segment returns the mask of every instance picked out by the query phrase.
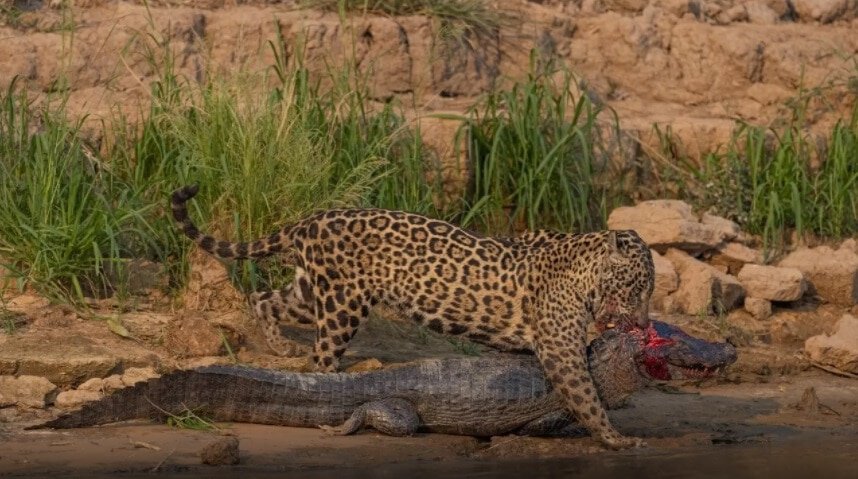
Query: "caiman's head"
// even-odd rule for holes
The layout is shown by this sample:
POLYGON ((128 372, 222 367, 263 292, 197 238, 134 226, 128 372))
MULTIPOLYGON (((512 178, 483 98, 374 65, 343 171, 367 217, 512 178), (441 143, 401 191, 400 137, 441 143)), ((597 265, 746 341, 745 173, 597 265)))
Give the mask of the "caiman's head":
POLYGON ((678 327, 659 321, 652 320, 647 328, 618 328, 605 330, 602 335, 592 341, 588 350, 591 373, 603 400, 610 407, 621 405, 629 395, 652 380, 704 379, 720 373, 737 359, 736 348, 729 343, 711 342, 688 335, 678 327))

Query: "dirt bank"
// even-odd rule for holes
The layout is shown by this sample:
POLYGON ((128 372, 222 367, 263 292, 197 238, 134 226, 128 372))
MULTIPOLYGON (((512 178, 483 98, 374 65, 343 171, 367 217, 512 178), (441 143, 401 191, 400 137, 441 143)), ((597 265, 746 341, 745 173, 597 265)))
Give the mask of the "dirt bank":
POLYGON ((670 131, 680 149, 694 156, 727 141, 736 119, 767 124, 782 114, 787 100, 829 85, 841 85, 810 104, 805 113, 810 123, 825 129, 844 114, 854 98, 845 82, 855 75, 854 57, 858 50, 858 9, 854 1, 774 0, 696 0, 691 2, 664 0, 504 1, 496 4, 508 17, 500 31, 462 42, 440 41, 438 23, 423 16, 354 15, 344 24, 336 13, 299 9, 295 2, 229 1, 186 1, 152 2, 96 0, 65 2, 3 0, 0 18, 0 85, 8 85, 15 76, 30 90, 41 95, 68 91, 70 109, 94 122, 108 117, 118 108, 133 116, 139 113, 138 102, 149 97, 150 82, 156 78, 164 51, 151 40, 169 41, 178 71, 193 83, 215 75, 265 69, 275 62, 268 41, 276 42, 279 29, 291 60, 302 50, 306 65, 317 72, 328 68, 331 58, 355 58, 377 100, 401 99, 420 113, 439 111, 459 111, 492 86, 524 77, 530 64, 529 55, 534 49, 569 66, 580 78, 582 87, 593 100, 616 109, 622 125, 648 149, 659 149, 659 139, 651 132, 654 123, 670 131))

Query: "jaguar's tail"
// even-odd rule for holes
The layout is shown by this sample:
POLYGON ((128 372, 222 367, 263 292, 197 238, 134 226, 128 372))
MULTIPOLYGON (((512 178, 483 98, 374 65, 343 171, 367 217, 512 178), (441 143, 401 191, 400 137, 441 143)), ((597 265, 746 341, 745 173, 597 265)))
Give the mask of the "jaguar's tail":
POLYGON ((173 216, 183 233, 197 244, 200 248, 217 257, 226 259, 230 258, 235 259, 261 258, 282 252, 286 249, 290 226, 285 227, 266 238, 250 242, 231 242, 217 239, 200 231, 190 218, 187 209, 187 202, 197 194, 199 189, 199 185, 189 185, 175 190, 171 196, 171 205, 173 216))

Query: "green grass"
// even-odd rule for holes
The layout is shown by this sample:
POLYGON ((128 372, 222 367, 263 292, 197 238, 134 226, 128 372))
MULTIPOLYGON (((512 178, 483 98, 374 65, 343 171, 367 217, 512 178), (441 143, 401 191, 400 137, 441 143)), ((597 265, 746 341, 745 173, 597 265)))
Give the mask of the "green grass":
POLYGON ((166 424, 171 427, 179 429, 198 430, 210 430, 219 429, 212 421, 199 415, 195 412, 186 408, 185 410, 177 414, 169 414, 166 420, 166 424))
POLYGON ((587 96, 578 94, 573 76, 568 70, 539 69, 534 60, 529 78, 508 90, 491 92, 471 110, 469 119, 470 141, 470 157, 474 174, 466 196, 467 210, 461 222, 489 232, 508 234, 526 228, 554 228, 566 231, 589 231, 603 227, 606 217, 606 204, 619 196, 600 184, 597 177, 606 164, 599 149, 597 117, 601 109, 592 104, 587 96))
MULTIPOLYGON (((319 209, 348 206, 377 206, 440 215, 432 200, 440 186, 427 183, 420 135, 408 127, 394 103, 371 108, 364 80, 351 68, 330 73, 332 88, 321 90, 321 78, 312 79, 300 63, 285 66, 282 40, 271 44, 279 62, 266 74, 240 74, 230 79, 214 79, 199 87, 175 75, 170 46, 150 36, 146 56, 161 68, 158 81, 153 83, 149 108, 141 125, 132 125, 122 115, 101 124, 106 144, 99 152, 83 143, 80 122, 69 122, 63 101, 35 111, 26 96, 16 92, 14 83, 0 98, 0 197, 7 206, 0 211, 0 258, 12 273, 52 297, 82 304, 82 298, 122 290, 121 285, 111 284, 104 271, 121 269, 126 257, 145 258, 164 263, 176 287, 186 278, 189 242, 180 237, 169 215, 168 198, 171 191, 181 185, 199 182, 202 191, 190 206, 195 221, 214 234, 237 241, 266 236, 279 227, 319 209)), ((241 287, 275 286, 286 279, 274 260, 260 271, 257 264, 240 263, 233 275, 241 287)))
POLYGON ((60 114, 64 106, 33 109, 26 95, 16 93, 14 81, 0 97, 0 200, 4 206, 0 210, 0 256, 8 270, 50 297, 78 298, 106 293, 112 289, 102 274, 106 262, 138 253, 133 246, 150 241, 139 228, 141 211, 128 204, 124 185, 111 168, 100 162, 83 142, 79 122, 71 123, 60 114), (119 242, 120 237, 128 238, 128 242, 119 242))
POLYGON ((703 167, 697 174, 705 188, 699 198, 702 205, 736 221, 749 232, 762 235, 766 249, 779 249, 784 246, 791 232, 836 238, 858 233, 858 106, 855 106, 851 118, 837 123, 828 136, 825 149, 818 152, 816 141, 797 115, 785 128, 769 128, 740 123, 725 151, 708 154, 703 167), (819 168, 812 167, 817 156, 825 159, 819 168))

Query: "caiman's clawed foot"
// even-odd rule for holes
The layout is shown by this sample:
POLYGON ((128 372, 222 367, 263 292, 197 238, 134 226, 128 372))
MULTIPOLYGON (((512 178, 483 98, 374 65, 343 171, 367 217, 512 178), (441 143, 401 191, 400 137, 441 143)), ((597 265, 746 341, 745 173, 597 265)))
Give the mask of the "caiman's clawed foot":
POLYGON ((414 406, 407 400, 395 398, 390 398, 364 404, 356 409, 350 418, 341 425, 336 427, 332 426, 319 426, 324 430, 333 435, 350 435, 365 426, 371 427, 385 434, 393 436, 409 436, 416 432, 421 422, 414 406))

